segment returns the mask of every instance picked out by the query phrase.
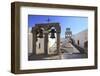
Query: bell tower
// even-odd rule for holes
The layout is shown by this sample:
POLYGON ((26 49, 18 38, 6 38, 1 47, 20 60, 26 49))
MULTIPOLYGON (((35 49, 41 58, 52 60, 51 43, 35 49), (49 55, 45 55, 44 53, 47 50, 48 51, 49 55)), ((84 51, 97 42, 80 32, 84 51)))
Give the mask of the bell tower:
POLYGON ((70 28, 66 28, 65 37, 66 38, 71 38, 72 34, 72 30, 71 32, 70 28))
POLYGON ((71 36, 72 38, 72 30, 71 32, 70 28, 66 28, 65 36, 65 40, 66 38, 67 42, 70 42, 71 36))
POLYGON ((33 26, 32 28, 33 42, 33 55, 45 55, 54 54, 58 54, 59 53, 60 43, 60 36, 61 28, 59 24, 60 23, 45 23, 41 24, 35 24, 34 28, 33 26), (48 48, 51 49, 49 48, 51 44, 49 46, 49 38, 51 41, 51 38, 53 42, 55 38, 57 40, 55 41, 56 47, 50 48, 53 49, 51 50, 56 49, 54 53, 50 53, 48 52, 48 48), (39 53, 40 52, 42 53, 39 53))

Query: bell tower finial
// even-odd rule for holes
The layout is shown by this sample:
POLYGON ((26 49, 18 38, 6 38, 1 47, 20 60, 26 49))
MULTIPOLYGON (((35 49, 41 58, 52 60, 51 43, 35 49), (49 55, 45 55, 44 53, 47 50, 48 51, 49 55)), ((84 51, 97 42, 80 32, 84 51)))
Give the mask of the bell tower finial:
POLYGON ((51 21, 49 17, 46 21, 49 23, 51 21))

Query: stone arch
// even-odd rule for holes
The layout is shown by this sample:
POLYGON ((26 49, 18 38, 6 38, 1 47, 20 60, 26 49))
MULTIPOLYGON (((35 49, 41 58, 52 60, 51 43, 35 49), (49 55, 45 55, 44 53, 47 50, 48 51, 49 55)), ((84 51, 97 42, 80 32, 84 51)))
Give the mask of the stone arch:
POLYGON ((46 23, 42 24, 35 24, 35 27, 32 27, 33 41, 33 54, 36 55, 36 42, 37 36, 36 35, 38 34, 38 30, 41 28, 45 29, 44 30, 45 36, 44 44, 45 48, 44 46, 45 55, 48 55, 47 50, 48 50, 47 47, 48 49, 47 43, 48 45, 48 34, 47 29, 48 31, 51 27, 55 27, 57 36, 57 52, 58 50, 57 54, 58 54, 60 50, 59 51, 60 45, 60 36, 61 28, 59 24, 60 23, 46 23))

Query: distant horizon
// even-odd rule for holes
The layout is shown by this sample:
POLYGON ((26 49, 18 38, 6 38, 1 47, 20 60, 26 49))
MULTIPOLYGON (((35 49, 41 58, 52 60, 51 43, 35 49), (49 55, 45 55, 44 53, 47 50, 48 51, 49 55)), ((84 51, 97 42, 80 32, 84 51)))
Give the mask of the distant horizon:
POLYGON ((84 17, 74 16, 52 16, 38 15, 29 15, 28 18, 28 27, 31 28, 35 26, 35 24, 39 24, 42 23, 40 24, 44 23, 48 23, 48 19, 50 19, 49 23, 59 23, 61 27, 61 37, 64 38, 65 36, 65 34, 66 28, 70 28, 72 32, 73 35, 78 33, 79 32, 83 31, 84 30, 88 29, 88 17, 84 17), (78 26, 75 26, 76 25, 78 26))

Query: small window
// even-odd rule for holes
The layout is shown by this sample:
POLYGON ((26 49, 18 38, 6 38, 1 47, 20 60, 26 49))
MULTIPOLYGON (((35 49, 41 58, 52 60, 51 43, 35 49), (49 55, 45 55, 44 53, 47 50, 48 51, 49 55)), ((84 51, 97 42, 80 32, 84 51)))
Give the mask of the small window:
POLYGON ((78 46, 80 43, 78 39, 77 42, 78 46))

